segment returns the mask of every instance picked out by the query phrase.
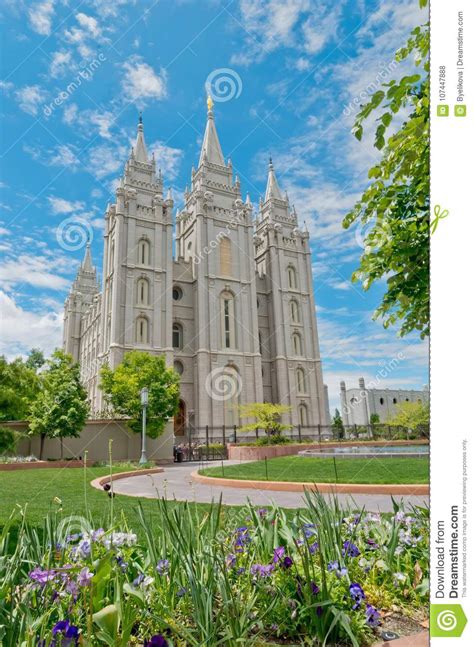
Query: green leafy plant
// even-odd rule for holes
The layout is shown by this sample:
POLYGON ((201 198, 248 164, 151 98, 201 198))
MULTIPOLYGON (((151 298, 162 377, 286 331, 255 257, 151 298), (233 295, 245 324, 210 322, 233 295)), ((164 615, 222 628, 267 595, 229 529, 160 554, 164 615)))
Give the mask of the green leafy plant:
POLYGON ((262 430, 266 433, 268 437, 272 436, 281 437, 284 430, 291 429, 291 425, 281 423, 281 416, 291 411, 291 406, 269 403, 250 403, 239 407, 240 413, 243 418, 254 418, 254 422, 241 426, 239 431, 251 431, 262 430))
MULTIPOLYGON (((353 281, 360 281, 366 290, 379 280, 386 280, 386 291, 379 306, 374 313, 374 318, 381 318, 385 327, 400 323, 400 336, 415 330, 423 337, 429 334, 429 247, 430 225, 429 202, 429 25, 425 24, 413 30, 406 44, 396 52, 396 61, 412 60, 420 72, 403 76, 399 81, 391 80, 371 96, 356 117, 353 132, 358 141, 363 138, 365 121, 379 110, 374 146, 383 151, 382 160, 368 171, 368 176, 372 181, 352 210, 344 217, 343 226, 347 228, 357 221, 369 228, 364 241, 364 248, 359 267, 353 274, 353 281), (386 132, 401 111, 409 111, 409 115, 391 136, 386 132)), ((427 0, 421 0, 420 5, 424 7, 427 0)))
POLYGON ((40 458, 42 458, 44 441, 45 438, 59 438, 61 446, 61 458, 63 458, 63 438, 68 437, 78 437, 86 422, 89 411, 86 392, 81 382, 80 377, 79 365, 73 361, 72 357, 60 350, 56 350, 46 364, 46 368, 39 376, 39 391, 31 406, 28 418, 29 422, 29 434, 41 436, 40 458))
POLYGON ((179 376, 174 369, 166 367, 165 357, 158 355, 153 355, 140 351, 131 351, 126 353, 122 362, 113 370, 106 366, 101 368, 101 387, 109 404, 117 414, 130 417, 129 426, 134 432, 140 432, 142 409, 140 394, 142 388, 146 387, 149 391, 147 413, 147 432, 150 437, 158 437, 162 432, 166 424, 175 414, 178 408, 179 398, 179 376))

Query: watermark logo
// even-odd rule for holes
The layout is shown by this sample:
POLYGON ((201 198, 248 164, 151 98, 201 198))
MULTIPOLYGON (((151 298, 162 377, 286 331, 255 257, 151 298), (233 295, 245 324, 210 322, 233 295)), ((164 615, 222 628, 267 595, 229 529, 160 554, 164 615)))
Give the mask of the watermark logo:
POLYGON ((207 92, 215 102, 226 102, 239 97, 242 91, 242 80, 238 73, 229 68, 218 68, 209 74, 205 83, 205 87, 207 92))
POLYGON ((86 220, 74 216, 72 216, 62 221, 58 226, 56 230, 56 238, 60 246, 67 251, 76 251, 84 247, 87 243, 92 241, 93 233, 91 225, 86 220))
POLYGON ((212 370, 206 378, 205 387, 209 397, 216 401, 227 401, 238 397, 242 389, 242 379, 237 372, 226 367, 219 367, 212 370))
POLYGON ((460 637, 467 623, 467 619, 461 605, 459 604, 433 604, 430 608, 430 632, 432 637, 460 637))
POLYGON ((440 205, 434 205, 434 216, 431 222, 431 234, 433 235, 437 228, 440 220, 445 218, 449 215, 449 211, 445 209, 442 209, 440 205))
POLYGON ((355 237, 358 245, 367 252, 371 252, 380 248, 392 239, 392 232, 390 226, 386 221, 378 220, 375 224, 371 221, 367 222, 359 222, 355 232, 355 237))

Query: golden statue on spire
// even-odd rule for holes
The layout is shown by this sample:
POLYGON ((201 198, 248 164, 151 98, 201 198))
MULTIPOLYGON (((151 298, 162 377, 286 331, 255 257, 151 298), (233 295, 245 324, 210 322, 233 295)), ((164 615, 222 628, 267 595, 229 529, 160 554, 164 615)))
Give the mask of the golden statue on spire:
POLYGON ((208 111, 212 111, 212 110, 214 103, 210 94, 208 94, 207 99, 207 103, 208 111))

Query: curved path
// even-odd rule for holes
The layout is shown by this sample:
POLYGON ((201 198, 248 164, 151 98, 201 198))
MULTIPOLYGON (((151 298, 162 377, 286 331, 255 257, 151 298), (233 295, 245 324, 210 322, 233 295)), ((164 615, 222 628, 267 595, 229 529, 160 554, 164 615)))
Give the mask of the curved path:
MULTIPOLYGON (((213 500, 217 501, 222 494, 223 504, 232 505, 244 505, 248 500, 255 505, 264 506, 273 502, 285 508, 293 508, 304 507, 304 494, 296 492, 289 492, 265 491, 248 488, 235 488, 203 484, 194 482, 191 477, 192 472, 207 466, 217 466, 219 463, 199 463, 192 462, 165 466, 162 473, 133 476, 114 481, 113 488, 115 493, 125 495, 148 498, 165 497, 169 499, 186 500, 202 503, 208 503, 213 500)), ((352 500, 357 508, 363 507, 372 512, 389 512, 393 509, 390 495, 377 495, 367 494, 347 495, 339 494, 338 498, 342 504, 349 504, 352 500)), ((402 497, 406 504, 421 505, 428 505, 428 496, 405 495, 392 497, 399 502, 402 497)), ((225 465, 237 464, 241 461, 224 461, 225 465)))

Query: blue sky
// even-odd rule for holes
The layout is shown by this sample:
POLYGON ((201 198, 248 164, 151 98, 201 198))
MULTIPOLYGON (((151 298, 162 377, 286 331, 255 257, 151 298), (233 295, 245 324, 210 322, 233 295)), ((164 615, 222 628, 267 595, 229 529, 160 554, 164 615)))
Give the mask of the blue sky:
POLYGON ((84 251, 64 249, 57 240, 58 227, 71 217, 92 233, 93 260, 101 267, 103 213, 135 137, 138 112, 142 110, 146 139, 179 206, 193 164, 197 162, 206 117, 205 84, 213 76, 213 92, 224 101, 215 101, 215 116, 221 144, 255 205, 265 186, 268 155, 272 155, 279 181, 311 232, 315 290, 325 383, 329 385, 332 409, 338 404, 338 384, 341 379, 354 386, 359 375, 382 386, 421 388, 427 381, 427 345, 414 335, 402 340, 370 317, 383 292, 383 284, 366 292, 349 280, 362 251, 363 229, 343 230, 340 223, 367 183, 367 170, 379 158, 370 134, 360 143, 349 133, 359 104, 386 79, 406 73, 394 60, 394 53, 414 26, 427 18, 416 0, 345 0, 258 0, 208 1, 49 0, 34 2, 3 0, 1 9, 4 56, 1 63, 1 237, 0 304, 3 318, 0 352, 12 357, 38 345, 47 352, 61 343, 63 303, 84 251), (230 75, 232 86, 217 81, 230 75), (395 369, 385 370, 394 358, 398 359, 395 369))

